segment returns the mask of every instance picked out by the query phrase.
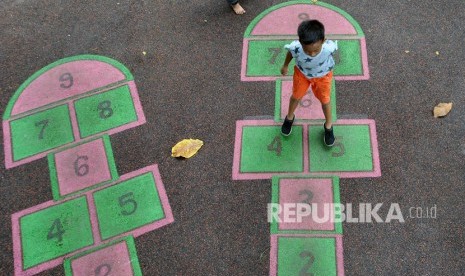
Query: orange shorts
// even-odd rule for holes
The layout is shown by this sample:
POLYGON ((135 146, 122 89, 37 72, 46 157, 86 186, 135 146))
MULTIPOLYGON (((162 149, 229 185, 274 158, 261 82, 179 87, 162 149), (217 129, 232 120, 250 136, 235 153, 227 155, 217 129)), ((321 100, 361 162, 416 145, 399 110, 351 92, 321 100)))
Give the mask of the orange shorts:
POLYGON ((305 95, 310 86, 316 98, 323 104, 327 104, 330 102, 331 86, 333 72, 331 71, 324 76, 315 78, 308 79, 295 65, 294 69, 293 82, 293 98, 299 100, 305 95))

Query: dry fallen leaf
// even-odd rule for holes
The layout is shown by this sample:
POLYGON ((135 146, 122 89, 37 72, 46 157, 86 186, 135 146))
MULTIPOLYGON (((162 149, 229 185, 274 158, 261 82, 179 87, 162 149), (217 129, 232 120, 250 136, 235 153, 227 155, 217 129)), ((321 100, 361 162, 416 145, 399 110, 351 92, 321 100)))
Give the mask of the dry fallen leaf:
POLYGON ((409 50, 405 50, 405 53, 409 53, 410 51, 409 50))
POLYGON ((433 113, 435 118, 446 116, 451 110, 452 106, 452 103, 439 103, 438 105, 434 107, 433 113))
POLYGON ((438 55, 439 55, 439 51, 436 51, 435 54, 438 55))
POLYGON ((196 139, 184 139, 176 144, 172 149, 172 157, 180 157, 189 158, 196 154, 199 149, 203 146, 203 141, 196 139))
POLYGON ((141 53, 145 56, 147 53, 144 51, 141 53))

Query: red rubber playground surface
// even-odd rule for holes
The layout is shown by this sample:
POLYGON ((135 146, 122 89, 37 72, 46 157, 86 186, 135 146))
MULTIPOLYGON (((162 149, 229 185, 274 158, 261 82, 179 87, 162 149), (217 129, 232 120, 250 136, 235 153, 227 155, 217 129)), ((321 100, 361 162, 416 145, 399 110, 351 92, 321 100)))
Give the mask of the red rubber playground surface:
POLYGON ((165 1, 99 1, 95 3, 6 0, 0 9, 1 36, 0 81, 2 121, 0 174, 2 210, 0 275, 403 275, 462 275, 465 270, 465 239, 463 233, 465 131, 463 125, 465 97, 463 35, 463 1, 410 2, 394 1, 240 1, 247 14, 236 16, 225 1, 191 1, 180 3, 165 1), (292 69, 286 77, 279 74, 286 54, 284 45, 296 39, 297 24, 306 19, 318 19, 326 26, 326 38, 339 41, 330 100, 336 141, 331 149, 323 145, 323 112, 311 90, 299 104, 292 134, 286 138, 279 133, 292 89, 292 69), (201 139, 205 145, 190 159, 171 158, 171 149, 180 139, 201 139), (453 102, 452 112, 442 118, 433 118, 432 108, 440 102, 453 102))

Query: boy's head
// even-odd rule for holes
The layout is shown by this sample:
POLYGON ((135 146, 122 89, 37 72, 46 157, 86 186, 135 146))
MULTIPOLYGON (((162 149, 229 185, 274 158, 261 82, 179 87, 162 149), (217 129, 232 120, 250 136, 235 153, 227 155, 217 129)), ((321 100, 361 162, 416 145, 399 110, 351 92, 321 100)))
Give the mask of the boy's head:
POLYGON ((316 56, 321 51, 322 45, 325 39, 325 32, 323 24, 317 20, 305 20, 300 24, 298 28, 298 32, 299 40, 303 47, 305 53, 311 56, 316 56))

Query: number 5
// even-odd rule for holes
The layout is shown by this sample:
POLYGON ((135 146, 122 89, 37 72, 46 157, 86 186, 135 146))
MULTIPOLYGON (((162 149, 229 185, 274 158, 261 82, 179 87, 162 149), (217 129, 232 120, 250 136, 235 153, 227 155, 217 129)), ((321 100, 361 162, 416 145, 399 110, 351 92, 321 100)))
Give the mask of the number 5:
POLYGON ((125 215, 125 216, 133 214, 136 211, 137 207, 137 202, 132 198, 134 197, 133 192, 129 192, 129 193, 123 195, 118 198, 120 207, 124 208, 124 206, 129 204, 131 207, 130 211, 124 210, 122 210, 121 214, 125 215))
POLYGON ((332 152, 332 156, 335 157, 339 157, 343 156, 345 152, 345 148, 342 142, 343 138, 342 136, 336 136, 335 139, 334 148, 339 148, 339 151, 337 152, 332 152))

